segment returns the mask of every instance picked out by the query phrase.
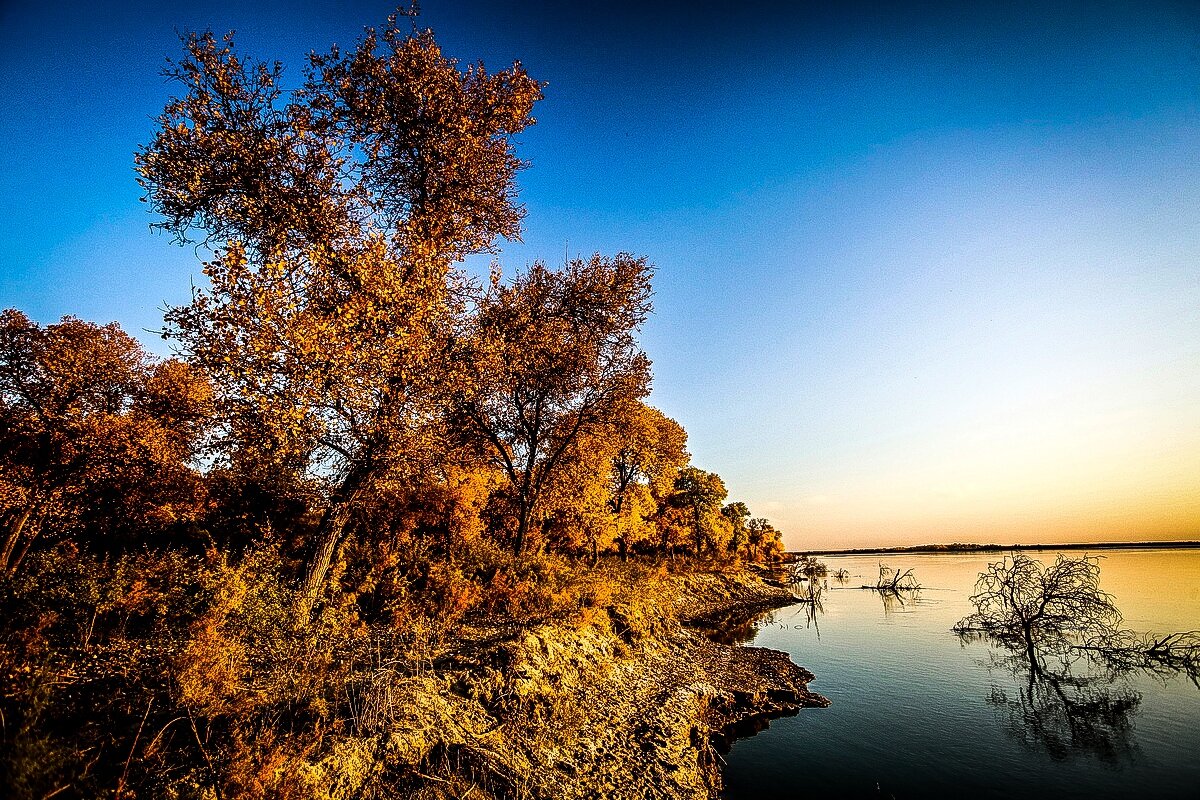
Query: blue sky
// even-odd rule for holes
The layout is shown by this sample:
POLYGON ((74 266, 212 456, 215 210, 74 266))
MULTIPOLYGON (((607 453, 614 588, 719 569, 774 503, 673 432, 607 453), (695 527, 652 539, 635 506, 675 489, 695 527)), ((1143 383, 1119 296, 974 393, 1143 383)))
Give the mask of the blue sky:
MULTIPOLYGON (((697 465, 722 473, 733 494, 778 523, 792 546, 855 546, 923 541, 1171 538, 1200 537, 1200 12, 1190 3, 1037 3, 805 4, 457 2, 426 0, 422 18, 450 54, 499 68, 518 58, 549 87, 520 151, 533 164, 520 178, 528 214, 524 242, 506 246, 501 260, 510 271, 534 259, 624 250, 646 255, 658 266, 655 317, 642 337, 657 369, 653 401, 686 426, 697 465)), ((0 34, 0 301, 48 323, 67 313, 140 331, 159 327, 163 304, 182 303, 199 268, 195 253, 150 233, 131 159, 172 90, 159 75, 166 57, 178 53, 177 29, 236 29, 243 52, 284 62, 298 77, 305 52, 351 41, 390 12, 388 3, 100 3, 71 6, 2 5, 0 34)))

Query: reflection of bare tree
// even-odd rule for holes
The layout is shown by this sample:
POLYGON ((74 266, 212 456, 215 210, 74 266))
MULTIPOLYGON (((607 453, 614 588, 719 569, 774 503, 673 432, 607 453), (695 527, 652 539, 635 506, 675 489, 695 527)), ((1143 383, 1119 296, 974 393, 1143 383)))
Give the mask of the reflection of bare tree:
POLYGON ((881 600, 885 616, 887 616, 903 608, 909 603, 915 603, 921 600, 921 596, 920 587, 914 587, 901 591, 879 591, 879 596, 881 600))
POLYGON ((792 585, 792 590, 795 597, 802 602, 807 603, 818 603, 822 601, 823 595, 828 586, 827 581, 821 580, 814 578, 805 578, 792 585))
POLYGON ((1093 756, 1110 763, 1132 757, 1136 750, 1133 740, 1133 721, 1142 698, 1123 678, 1074 677, 1069 671, 1053 673, 1038 665, 1028 663, 1024 651, 1016 651, 1009 661, 1014 674, 1025 678, 1014 697, 997 686, 993 686, 989 703, 1007 712, 1009 733, 1028 746, 1042 749, 1054 760, 1064 760, 1076 756, 1093 756))
POLYGON ((897 608, 904 605, 904 599, 897 594, 887 593, 880 593, 880 598, 882 602, 883 609, 885 616, 889 616, 895 612, 897 608))
POLYGON ((820 599, 818 598, 813 601, 804 605, 805 615, 805 622, 806 628, 812 628, 816 633, 819 640, 820 638, 820 630, 818 622, 819 615, 824 613, 823 605, 820 599))

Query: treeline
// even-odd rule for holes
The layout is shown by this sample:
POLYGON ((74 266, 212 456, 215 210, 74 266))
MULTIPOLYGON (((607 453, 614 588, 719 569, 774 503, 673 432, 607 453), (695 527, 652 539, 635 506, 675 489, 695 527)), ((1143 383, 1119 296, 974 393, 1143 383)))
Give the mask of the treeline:
MULTIPOLYGON (((529 126, 543 87, 518 65, 493 73, 446 58, 429 31, 405 31, 395 17, 381 32, 369 31, 353 50, 312 55, 299 88, 284 90, 282 66, 239 56, 230 37, 188 35, 183 58, 167 68, 180 93, 165 106, 154 138, 135 155, 141 181, 160 228, 204 254, 204 282, 187 305, 169 309, 164 330, 180 357, 156 360, 114 324, 101 326, 70 318, 42 328, 14 309, 0 317, 0 572, 15 575, 31 552, 65 542, 101 556, 161 547, 210 548, 236 555, 258 542, 275 542, 295 580, 297 613, 307 613, 329 588, 329 576, 369 573, 376 592, 406 593, 431 581, 437 563, 467 563, 466 552, 491 548, 521 559, 549 552, 596 562, 604 553, 760 560, 782 555, 779 532, 728 496, 719 476, 690 465, 683 427, 646 403, 652 368, 636 337, 651 310, 651 265, 627 254, 571 260, 556 270, 537 262, 507 281, 494 265, 489 281, 475 280, 462 261, 519 235, 523 209, 516 200, 514 137, 529 126)), ((492 568, 460 571, 461 594, 481 597, 496 589, 492 568)))
MULTIPOLYGON (((523 382, 516 353, 489 366, 479 359, 472 366, 478 376, 491 368, 493 383, 464 384, 457 395, 420 422, 420 435, 394 440, 389 463, 375 463, 369 476, 353 475, 348 446, 334 445, 329 425, 312 432, 301 453, 283 450, 268 427, 297 424, 276 413, 252 415, 238 396, 222 395, 202 364, 153 357, 114 323, 102 326, 70 318, 43 328, 11 308, 0 315, 0 504, 3 533, 0 570, 12 577, 32 552, 68 545, 101 556, 170 548, 196 552, 213 549, 236 555, 268 540, 279 543, 297 568, 296 581, 326 570, 345 540, 367 570, 387 562, 394 570, 396 552, 413 554, 405 568, 426 578, 433 562, 452 560, 474 547, 494 548, 520 559, 551 551, 594 563, 602 554, 761 560, 781 557, 780 534, 765 519, 753 519, 744 503, 729 502, 721 477, 689 465, 684 428, 627 391, 587 385, 588 375, 561 373, 563 381, 578 381, 582 397, 555 396, 538 380, 523 382)), ((543 364, 579 359, 578 344, 558 357, 547 340, 535 354, 533 336, 523 336, 527 358, 543 364)), ((520 277, 487 312, 505 314, 527 284, 520 277)), ((569 281, 571 270, 554 273, 537 268, 542 280, 569 281)), ((485 591, 479 574, 465 576, 485 591)))

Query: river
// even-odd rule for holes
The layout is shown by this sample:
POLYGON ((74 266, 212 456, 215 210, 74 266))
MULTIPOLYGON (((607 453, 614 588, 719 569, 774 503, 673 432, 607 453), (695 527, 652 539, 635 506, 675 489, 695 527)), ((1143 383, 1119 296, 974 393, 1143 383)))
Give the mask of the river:
MULTIPOLYGON (((830 578, 819 609, 803 605, 778 610, 758 624, 750 644, 782 650, 817 675, 810 688, 827 696, 833 705, 773 721, 768 730, 736 743, 727 757, 726 798, 799 797, 819 792, 854 798, 999 798, 1022 797, 1087 798, 1200 798, 1200 691, 1186 676, 1157 677, 1142 675, 1090 683, 1083 691, 1064 695, 1037 685, 1032 691, 1027 675, 1005 650, 985 641, 963 642, 949 630, 972 609, 969 599, 979 573, 1001 553, 822 557, 831 572, 845 568, 852 576, 843 584, 830 578), (876 581, 880 562, 911 570, 924 589, 901 603, 855 587, 876 581)), ((1200 629, 1200 550, 1145 549, 1101 552, 1101 582, 1124 615, 1124 627, 1137 631, 1171 632, 1200 629)), ((1053 551, 1030 551, 1029 556, 1053 562, 1053 551)))

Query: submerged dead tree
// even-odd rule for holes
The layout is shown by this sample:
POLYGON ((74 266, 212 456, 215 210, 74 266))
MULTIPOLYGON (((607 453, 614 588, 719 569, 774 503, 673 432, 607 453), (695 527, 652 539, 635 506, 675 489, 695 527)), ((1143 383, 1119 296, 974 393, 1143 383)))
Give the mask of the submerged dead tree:
POLYGON ((1034 675, 1046 674, 1046 657, 1056 657, 1060 668, 1067 669, 1073 661, 1086 659, 1115 675, 1139 670, 1161 675, 1183 672, 1200 688, 1200 631, 1162 635, 1140 634, 1121 628, 1122 616, 1109 593, 1100 588, 1099 557, 1084 556, 1076 558, 1059 555, 1051 566, 1020 553, 992 564, 979 577, 971 601, 977 610, 957 623, 953 629, 961 635, 986 635, 1016 650, 1022 650, 1034 675))
POLYGON ((879 575, 875 585, 864 585, 862 588, 876 591, 886 595, 899 596, 902 591, 915 591, 922 588, 916 579, 912 569, 902 570, 890 567, 880 562, 879 567, 879 575))
POLYGON ((1094 557, 1071 558, 1061 555, 1049 566, 1022 553, 989 565, 976 582, 976 594, 970 598, 977 611, 962 620, 954 627, 957 632, 979 631, 1010 646, 1023 648, 1034 672, 1042 672, 1046 655, 1068 656, 1072 647, 1086 640, 1115 635, 1122 618, 1109 593, 1099 588, 1099 560, 1094 557))

